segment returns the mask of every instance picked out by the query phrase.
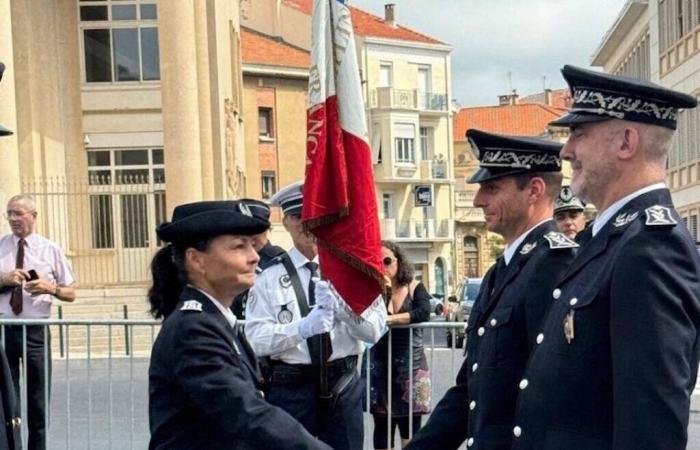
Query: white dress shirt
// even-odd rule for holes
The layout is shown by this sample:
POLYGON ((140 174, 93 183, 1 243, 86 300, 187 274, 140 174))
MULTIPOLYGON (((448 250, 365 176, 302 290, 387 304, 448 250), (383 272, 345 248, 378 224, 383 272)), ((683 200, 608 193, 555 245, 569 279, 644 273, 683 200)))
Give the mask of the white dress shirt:
POLYGON ((594 221, 592 227, 592 236, 595 236, 612 217, 629 202, 635 198, 653 190, 662 189, 666 188, 665 182, 660 182, 647 186, 632 193, 615 202, 603 211, 599 213, 598 217, 594 221))
MULTIPOLYGON (((269 356, 273 359, 292 364, 311 364, 307 342, 299 333, 299 324, 302 319, 294 290, 283 263, 277 263, 267 268, 258 276, 254 285, 250 291, 246 307, 246 319, 245 334, 257 356, 269 356), (284 308, 292 314, 291 323, 280 323, 280 313, 284 308)), ((334 327, 330 333, 333 350, 330 361, 353 355, 359 355, 364 349, 363 342, 375 344, 381 336, 386 321, 387 311, 380 295, 360 316, 353 314, 346 305, 337 312, 334 327)), ((308 301, 308 288, 311 274, 305 265, 309 260, 294 247, 287 253, 297 271, 302 286, 308 301)))
MULTIPOLYGON (((57 244, 37 234, 31 234, 25 238, 23 269, 27 271, 33 269, 37 272, 39 278, 45 279, 59 286, 69 286, 75 282, 73 271, 63 252, 57 244)), ((27 319, 46 318, 50 317, 50 308, 53 302, 53 296, 49 294, 44 294, 33 296, 23 289, 23 309, 19 316, 14 314, 10 305, 12 290, 8 289, 0 295, 0 315, 7 318, 17 317, 27 319)), ((15 270, 19 238, 11 233, 0 238, 0 273, 4 274, 15 270)))
POLYGON ((212 302, 222 314, 231 327, 231 328, 235 328, 237 322, 237 318, 231 310, 231 309, 224 306, 217 300, 213 297, 204 291, 192 285, 188 285, 189 287, 198 291, 204 295, 212 301, 212 302))

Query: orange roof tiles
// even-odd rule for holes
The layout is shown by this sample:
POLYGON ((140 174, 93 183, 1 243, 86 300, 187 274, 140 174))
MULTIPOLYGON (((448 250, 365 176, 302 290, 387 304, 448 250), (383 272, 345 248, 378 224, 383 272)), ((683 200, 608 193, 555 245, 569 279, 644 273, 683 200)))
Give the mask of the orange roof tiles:
MULTIPOLYGON (((410 29, 399 25, 393 26, 386 23, 384 19, 349 5, 354 31, 357 35, 364 36, 420 42, 434 44, 444 44, 433 38, 410 29)), ((312 11, 313 0, 282 0, 288 5, 310 15, 312 11)))
POLYGON ((310 54, 306 51, 263 34, 241 27, 241 34, 242 62, 246 63, 307 69, 310 65, 310 54))
POLYGON ((489 132, 515 135, 538 136, 545 131, 548 123, 564 114, 567 109, 535 103, 524 104, 463 108, 453 119, 453 137, 455 141, 464 141, 467 129, 474 128, 489 132))

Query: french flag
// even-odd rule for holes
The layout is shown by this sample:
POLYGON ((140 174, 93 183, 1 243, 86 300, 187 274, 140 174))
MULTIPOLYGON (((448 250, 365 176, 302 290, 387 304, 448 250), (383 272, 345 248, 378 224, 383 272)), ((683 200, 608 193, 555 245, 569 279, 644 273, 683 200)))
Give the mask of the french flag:
POLYGON ((379 296, 384 286, 381 256, 381 241, 372 167, 372 156, 367 137, 367 128, 350 9, 340 0, 314 0, 312 18, 312 45, 309 81, 309 108, 307 114, 307 154, 302 216, 306 229, 316 236, 319 250, 319 260, 322 272, 356 314, 360 314, 379 296))

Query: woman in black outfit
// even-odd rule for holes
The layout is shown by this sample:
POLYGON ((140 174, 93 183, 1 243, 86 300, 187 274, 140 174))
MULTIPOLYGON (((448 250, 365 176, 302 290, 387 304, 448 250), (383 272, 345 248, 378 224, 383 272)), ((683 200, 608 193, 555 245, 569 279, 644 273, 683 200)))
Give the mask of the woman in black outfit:
POLYGON ((236 201, 212 201, 187 204, 175 208, 172 222, 161 224, 157 230, 158 238, 170 243, 157 252, 152 263, 153 285, 148 294, 152 315, 166 318, 153 347, 149 372, 149 415, 151 435, 149 449, 187 450, 196 449, 218 450, 229 449, 331 449, 305 431, 303 427, 284 411, 267 403, 261 392, 261 378, 255 358, 230 308, 235 296, 253 285, 258 256, 254 249, 252 236, 267 229, 269 222, 253 217, 246 205, 236 201))
MULTIPOLYGON (((370 410, 374 419, 374 448, 379 449, 394 448, 394 430, 398 426, 403 447, 409 442, 409 417, 412 417, 414 434, 421 426, 421 416, 430 412, 431 404, 431 385, 426 356, 423 347, 423 329, 394 329, 386 335, 370 350, 370 410), (388 363, 391 363, 391 425, 387 430, 388 420, 388 363), (391 360, 389 361, 388 346, 391 338, 391 360), (412 399, 413 405, 409 412, 409 399, 412 399), (412 334, 412 348, 409 348, 409 341, 412 334), (411 368, 409 360, 413 360, 411 368)), ((413 270, 403 251, 394 242, 382 241, 382 248, 386 278, 391 279, 391 295, 387 295, 388 325, 400 325, 423 322, 429 320, 430 312, 430 296, 422 283, 413 280, 413 270)))

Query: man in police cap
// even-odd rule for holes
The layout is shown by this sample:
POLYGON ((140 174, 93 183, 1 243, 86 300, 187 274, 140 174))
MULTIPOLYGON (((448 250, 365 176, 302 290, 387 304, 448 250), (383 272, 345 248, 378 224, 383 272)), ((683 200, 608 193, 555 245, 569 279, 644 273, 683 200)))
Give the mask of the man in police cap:
POLYGON ((570 112, 552 124, 570 127, 571 134, 560 155, 573 164, 572 191, 582 199, 596 204, 600 214, 583 233, 581 250, 550 295, 554 303, 542 327, 543 342, 533 351, 523 378, 514 427, 514 449, 649 449, 680 450, 686 448, 690 398, 696 380, 700 350, 700 257, 688 232, 674 208, 664 181, 666 160, 680 108, 695 108, 696 98, 646 82, 567 66, 561 70, 572 91, 573 106, 570 112))
POLYGON ((561 273, 573 258, 577 244, 558 232, 552 217, 554 199, 558 196, 562 181, 559 153, 562 144, 532 138, 495 135, 472 129, 467 131, 467 137, 480 161, 480 167, 468 182, 480 184, 473 204, 483 209, 487 230, 503 235, 506 245, 504 253, 487 273, 469 318, 465 357, 454 387, 450 388, 434 411, 425 427, 421 429, 409 444, 409 449, 457 449, 465 439, 469 448, 508 449, 511 443, 511 431, 517 394, 524 386, 518 385, 531 349, 541 343, 541 337, 537 334, 542 320, 551 303, 548 295, 561 273))
MULTIPOLYGON (((284 249, 271 243, 268 237, 269 233, 269 229, 253 236, 253 245, 260 258, 256 271, 259 274, 272 263, 274 259, 285 253, 284 249)), ((246 199, 238 200, 247 205, 253 216, 269 223, 270 217, 270 209, 269 205, 259 200, 251 199, 246 199)), ((237 318, 245 320, 245 310, 248 294, 248 289, 235 298, 231 308, 237 318)))
POLYGON ((302 183, 298 182, 281 189, 271 200, 271 204, 281 208, 284 214, 283 223, 295 246, 259 275, 249 295, 246 311, 246 335, 257 355, 271 358, 272 374, 266 398, 271 403, 281 407, 302 423, 309 432, 337 450, 361 450, 364 441, 362 401, 363 387, 356 370, 359 354, 364 350, 362 342, 375 343, 381 337, 386 321, 386 309, 380 297, 359 316, 353 313, 328 282, 319 279, 317 248, 312 236, 305 231, 301 219, 302 200, 302 183), (320 347, 323 340, 332 348, 325 381, 321 381, 321 364, 320 347), (333 404, 320 400, 321 382, 327 383, 332 392, 333 404))
MULTIPOLYGON (((16 394, 10 369, 5 352, 4 345, 0 345, 0 449, 8 449, 12 450, 21 448, 21 430, 20 426, 21 422, 18 401, 16 394)), ((6 136, 14 134, 0 123, 0 136, 6 136)), ((4 64, 0 61, 0 80, 1 82, 5 68, 4 64)))
POLYGON ((554 217, 559 231, 571 239, 575 239, 578 233, 584 229, 586 225, 586 218, 584 214, 585 206, 581 200, 573 194, 569 186, 562 186, 561 190, 554 204, 554 217))

